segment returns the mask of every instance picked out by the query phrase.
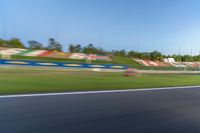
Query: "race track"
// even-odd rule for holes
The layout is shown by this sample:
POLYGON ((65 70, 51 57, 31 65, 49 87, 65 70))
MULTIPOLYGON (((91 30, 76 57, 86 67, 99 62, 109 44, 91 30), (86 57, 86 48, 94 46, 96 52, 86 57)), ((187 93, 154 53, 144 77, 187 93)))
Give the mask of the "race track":
POLYGON ((175 133, 196 133, 200 132, 200 88, 185 88, 183 89, 177 89, 157 90, 125 92, 101 93, 67 95, 63 95, 26 97, 8 97, 0 98, 0 133, 175 133))

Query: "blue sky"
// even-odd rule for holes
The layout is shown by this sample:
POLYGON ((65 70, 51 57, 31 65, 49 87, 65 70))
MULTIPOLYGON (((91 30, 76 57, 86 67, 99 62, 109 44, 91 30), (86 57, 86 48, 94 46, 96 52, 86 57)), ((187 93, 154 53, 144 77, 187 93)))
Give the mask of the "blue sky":
POLYGON ((69 44, 80 44, 85 45, 92 43, 99 47, 109 50, 114 49, 123 49, 130 50, 149 51, 158 50, 168 54, 180 53, 183 54, 191 54, 189 53, 198 54, 200 51, 200 0, 0 0, 0 38, 7 39, 14 37, 20 38, 25 44, 29 40, 36 40, 46 45, 49 37, 53 37, 64 45, 64 50, 66 51, 69 44))

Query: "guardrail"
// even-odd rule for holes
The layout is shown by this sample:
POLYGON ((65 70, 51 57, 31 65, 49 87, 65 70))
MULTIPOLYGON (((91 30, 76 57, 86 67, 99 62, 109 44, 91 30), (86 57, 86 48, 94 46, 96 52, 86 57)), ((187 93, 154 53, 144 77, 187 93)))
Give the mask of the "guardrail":
POLYGON ((0 65, 11 65, 32 66, 49 67, 54 67, 71 68, 91 68, 108 69, 120 69, 118 70, 128 69, 128 66, 122 65, 117 65, 107 64, 103 65, 91 64, 83 64, 73 63, 57 62, 44 62, 32 61, 16 60, 10 60, 0 59, 0 65))

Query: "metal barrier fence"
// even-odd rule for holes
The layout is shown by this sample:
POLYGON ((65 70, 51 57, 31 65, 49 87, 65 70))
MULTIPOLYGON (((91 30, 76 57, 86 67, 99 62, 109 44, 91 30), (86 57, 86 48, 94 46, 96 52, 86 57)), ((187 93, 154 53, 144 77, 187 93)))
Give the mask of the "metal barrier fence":
POLYGON ((21 66, 19 65, 26 66, 38 66, 42 67, 40 66, 50 67, 54 67, 71 68, 91 68, 108 69, 117 69, 119 70, 128 69, 128 66, 122 65, 117 65, 107 64, 103 65, 91 64, 84 64, 72 63, 56 62, 44 62, 32 61, 16 60, 10 60, 0 59, 0 65, 17 65, 21 66))

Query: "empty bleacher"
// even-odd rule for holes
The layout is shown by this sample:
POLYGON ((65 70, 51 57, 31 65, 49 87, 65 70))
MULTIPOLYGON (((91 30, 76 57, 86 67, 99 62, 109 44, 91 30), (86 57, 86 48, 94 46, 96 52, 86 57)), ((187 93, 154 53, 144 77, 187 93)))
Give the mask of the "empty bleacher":
MULTIPOLYGON (((32 50, 26 49, 12 48, 8 48, 0 47, 0 55, 6 55, 13 56, 11 55, 24 56, 37 57, 41 57, 58 58, 75 59, 83 59, 88 58, 92 55, 89 55, 81 53, 70 53, 54 51, 40 50, 32 50)), ((111 61, 111 58, 109 56, 99 55, 95 55, 93 59, 94 60, 100 60, 111 61)))

